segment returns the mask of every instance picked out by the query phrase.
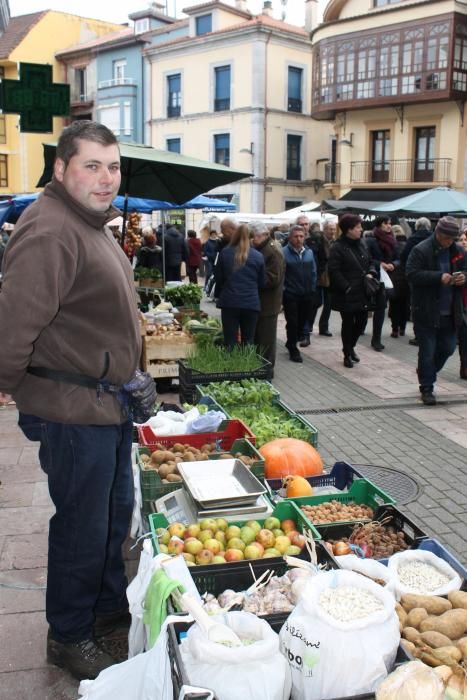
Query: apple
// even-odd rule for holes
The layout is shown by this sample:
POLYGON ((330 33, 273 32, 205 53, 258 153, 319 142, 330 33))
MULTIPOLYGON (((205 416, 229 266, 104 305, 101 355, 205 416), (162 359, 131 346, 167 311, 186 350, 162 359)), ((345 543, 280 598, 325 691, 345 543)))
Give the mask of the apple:
POLYGON ((252 528, 255 532, 257 534, 261 528, 261 526, 259 522, 255 520, 250 520, 246 522, 245 525, 252 528))
POLYGON ((186 560, 185 562, 188 568, 189 567, 196 567, 196 563, 186 560))
POLYGON ((223 518, 217 518, 216 521, 217 529, 223 531, 227 530, 228 526, 228 521, 223 518))
POLYGON ((199 553, 203 548, 203 543, 199 540, 193 537, 185 540, 184 545, 184 551, 190 554, 195 555, 199 553))
POLYGON ((240 535, 241 529, 237 526, 229 526, 225 532, 226 540, 228 541, 233 538, 237 538, 241 536, 240 535))
POLYGON ((202 520, 199 524, 202 531, 205 530, 211 530, 214 534, 217 530, 217 524, 215 519, 211 518, 207 518, 202 520))
POLYGON ((281 528, 286 535, 289 531, 296 531, 296 524, 293 520, 289 519, 286 519, 281 522, 281 528))
POLYGON ((212 561, 214 555, 211 551, 206 549, 202 549, 196 556, 196 563, 199 565, 203 565, 210 564, 212 561))
POLYGON ((290 545, 291 547, 291 542, 288 536, 286 536, 282 534, 282 535, 278 537, 275 539, 274 548, 278 550, 282 555, 290 545))
POLYGON ((284 533, 282 529, 279 528, 271 530, 276 538, 279 537, 284 536, 284 533))
POLYGON ((168 531, 171 537, 175 536, 182 539, 186 528, 184 524, 177 522, 175 522, 169 525, 168 531))
POLYGON ((222 546, 224 546, 226 542, 226 538, 225 533, 223 530, 219 530, 215 533, 214 538, 220 542, 222 546))
POLYGON ((204 541, 204 548, 212 552, 214 556, 215 555, 220 553, 222 547, 221 543, 216 539, 212 538, 204 541))
POLYGON ((285 551, 286 556, 287 555, 294 556, 300 555, 301 551, 300 547, 294 545, 290 545, 285 551))
POLYGON ((226 562, 230 562, 243 560, 244 559, 244 555, 242 550, 236 549, 230 548, 232 549, 227 549, 224 554, 224 558, 226 562))
POLYGON ((168 553, 168 549, 167 545, 163 544, 161 544, 160 546, 159 544, 160 553, 168 553))
POLYGON ((271 530, 261 529, 256 536, 256 541, 260 543, 265 549, 268 548, 273 547, 275 540, 275 538, 271 530))
POLYGON ((240 537, 245 544, 246 545, 250 544, 251 542, 255 540, 256 533, 255 533, 254 529, 248 526, 243 526, 241 529, 240 533, 240 537))
POLYGON ((201 542, 205 542, 207 539, 211 539, 215 536, 214 535, 213 531, 209 529, 205 530, 202 530, 199 535, 198 538, 201 542))
POLYGON ((263 555, 263 558, 278 557, 282 556, 281 555, 281 554, 277 549, 273 548, 269 548, 267 549, 266 549, 263 555))
POLYGON ((294 531, 293 531, 288 533, 288 537, 290 540, 292 545, 297 546, 301 549, 303 549, 305 545, 305 539, 304 535, 303 535, 298 532, 294 531))
POLYGON ((262 558, 264 551, 265 550, 261 551, 257 546, 253 545, 255 544, 251 544, 246 547, 245 546, 244 555, 245 559, 257 559, 262 558))
POLYGON ((227 549, 239 549, 243 551, 244 551, 245 547, 245 544, 243 540, 237 537, 238 538, 233 538, 227 541, 227 549))
POLYGON ((186 562, 190 562, 195 563, 195 557, 194 555, 187 552, 183 552, 182 555, 186 562))
POLYGON ((180 554, 183 552, 184 548, 184 542, 177 537, 171 537, 167 546, 168 552, 170 554, 180 554))
POLYGON ((263 528, 268 529, 272 531, 275 529, 280 529, 280 521, 278 518, 274 517, 271 516, 266 519, 263 524, 263 528))
POLYGON ((215 555, 212 560, 212 564, 220 564, 227 563, 225 557, 219 554, 217 555, 215 555))
POLYGON ((262 544, 257 541, 254 541, 248 546, 252 547, 256 547, 259 551, 261 555, 261 557, 264 553, 264 549, 265 549, 262 545, 262 544))
POLYGON ((194 524, 190 524, 186 529, 184 536, 185 539, 190 538, 198 538, 199 535, 201 530, 199 524, 195 523, 194 524))
POLYGON ((156 530, 156 534, 158 538, 159 544, 167 545, 170 539, 170 534, 168 530, 164 528, 159 528, 156 530))

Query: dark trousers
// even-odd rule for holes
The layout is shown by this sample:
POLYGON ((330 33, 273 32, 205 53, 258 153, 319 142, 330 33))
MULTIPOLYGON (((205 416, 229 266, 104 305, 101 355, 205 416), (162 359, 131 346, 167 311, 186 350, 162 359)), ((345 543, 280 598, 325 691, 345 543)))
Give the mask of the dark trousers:
POLYGON ((255 330, 259 312, 248 309, 232 308, 221 308, 221 315, 224 339, 224 344, 230 348, 234 347, 238 342, 238 335, 240 331, 241 344, 254 344, 255 330))
POLYGON ((259 317, 256 325, 255 338, 255 344, 258 348, 259 354, 270 362, 274 368, 275 362, 277 338, 277 326, 278 314, 259 317))
MULTIPOLYGON (((322 304, 322 309, 319 321, 319 332, 324 333, 329 331, 329 322, 331 311, 331 305, 329 288, 325 287, 318 287, 317 292, 321 294, 322 304)), ((308 335, 313 331, 313 327, 319 309, 321 305, 319 306, 314 305, 312 308, 310 323, 306 322, 303 331, 303 336, 308 335)))
POLYGON ((343 351, 344 356, 348 356, 355 347, 360 336, 364 332, 368 317, 368 311, 358 311, 356 312, 341 312, 342 323, 341 332, 343 351))
POLYGON ((311 318, 313 310, 312 299, 300 297, 292 299, 284 297, 283 302, 283 309, 286 322, 286 333, 287 339, 286 346, 289 350, 295 348, 298 342, 302 336, 307 322, 311 328, 311 318))
POLYGON ((460 367, 467 370, 467 325, 464 321, 460 327, 458 331, 459 349, 460 363, 460 367))
POLYGON ((387 301, 386 300, 386 293, 384 287, 382 287, 376 296, 376 307, 373 312, 373 317, 372 340, 377 341, 381 341, 382 330, 384 322, 387 301))
POLYGON ((192 283, 197 284, 198 280, 197 279, 197 274, 198 266, 188 266, 187 264, 187 273, 190 283, 192 283))
POLYGON ((166 266, 166 281, 181 281, 181 266, 179 263, 178 265, 170 266, 166 266))
POLYGON ((437 374, 443 367, 448 358, 454 353, 456 348, 457 336, 452 316, 440 316, 440 324, 438 328, 428 327, 415 323, 414 328, 415 334, 419 342, 418 351, 418 375, 420 387, 420 391, 432 391, 436 378, 437 374))
POLYGON ((391 320, 392 329, 405 331, 405 330, 409 315, 409 304, 407 296, 401 296, 389 301, 389 312, 388 314, 391 320))
POLYGON ((60 642, 77 642, 91 637, 95 615, 119 611, 128 608, 126 596, 127 581, 122 556, 122 545, 128 533, 133 507, 133 481, 131 461, 132 425, 130 420, 121 425, 100 426, 88 425, 70 425, 51 422, 30 415, 20 414, 19 425, 28 439, 40 442, 39 457, 42 469, 47 473, 49 491, 56 510, 49 523, 48 573, 46 599, 46 616, 50 625, 52 638, 60 642))

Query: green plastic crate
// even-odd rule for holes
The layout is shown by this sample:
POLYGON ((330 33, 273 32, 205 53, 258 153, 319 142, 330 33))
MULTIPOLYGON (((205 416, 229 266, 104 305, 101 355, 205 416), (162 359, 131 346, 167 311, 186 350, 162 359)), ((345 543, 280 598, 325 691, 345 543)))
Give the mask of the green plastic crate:
MULTIPOLYGON (((305 529, 311 530, 314 539, 320 541, 321 537, 316 527, 311 524, 300 510, 292 501, 283 501, 276 505, 271 517, 276 517, 281 521, 288 519, 292 519, 296 522, 298 531, 301 532, 305 529)), ((156 530, 160 528, 167 528, 169 523, 165 515, 161 513, 151 513, 148 518, 155 553, 160 553, 156 530)), ((247 520, 232 522, 229 521, 229 525, 243 526, 250 518, 245 519, 247 520)), ((278 558, 273 557, 269 560, 273 563, 279 559, 282 561, 282 557, 278 558)), ((212 564, 208 566, 214 570, 216 566, 225 566, 225 564, 220 565, 212 564)), ((264 520, 257 519, 260 524, 264 523, 264 520)), ((236 562, 231 562, 229 566, 235 566, 236 562)))
MULTIPOLYGON (((199 399, 205 396, 209 396, 213 401, 218 403, 218 399, 214 397, 210 391, 207 386, 200 385, 196 385, 196 389, 199 399)), ((266 380, 257 380, 266 383, 269 387, 275 399, 280 399, 280 392, 272 384, 272 383, 266 380)), ((235 383, 234 381, 229 383, 235 383)))
MULTIPOLYGON (((325 494, 289 499, 285 499, 285 502, 293 502, 298 509, 305 505, 313 506, 334 500, 343 503, 356 503, 360 505, 366 505, 375 510, 380 506, 389 504, 393 505, 397 502, 393 498, 370 481, 365 479, 356 479, 346 493, 339 493, 325 494)), ((356 521, 330 521, 330 524, 343 523, 351 523, 355 524, 356 521)), ((300 511, 309 524, 313 524, 302 511, 300 511)), ((313 527, 319 527, 327 523, 319 523, 313 527)))
MULTIPOLYGON (((264 472, 265 460, 248 439, 243 439, 241 438, 234 441, 231 448, 227 451, 233 456, 238 452, 240 452, 244 455, 255 458, 255 462, 250 466, 250 470, 258 479, 264 479, 264 472)), ((211 453, 208 458, 214 460, 219 458, 216 454, 211 453)))
MULTIPOLYGON (((138 464, 139 468, 140 482, 143 502, 148 501, 154 501, 163 496, 182 487, 184 482, 176 482, 167 484, 163 483, 159 475, 155 470, 144 469, 144 462, 139 458, 143 454, 151 455, 151 449, 140 446, 137 451, 138 464)), ((147 507, 143 507, 143 512, 150 512, 147 507)))

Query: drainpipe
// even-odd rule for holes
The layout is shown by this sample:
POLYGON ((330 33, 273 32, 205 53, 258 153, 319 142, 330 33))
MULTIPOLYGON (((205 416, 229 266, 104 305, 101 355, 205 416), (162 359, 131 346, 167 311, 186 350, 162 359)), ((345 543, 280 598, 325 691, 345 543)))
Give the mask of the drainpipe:
POLYGON ((267 38, 265 46, 265 67, 264 71, 265 89, 264 119, 263 129, 264 147, 263 170, 263 213, 265 213, 266 203, 266 192, 267 170, 267 160, 268 146, 267 142, 268 130, 268 126, 267 122, 268 118, 268 46, 272 35, 272 31, 270 31, 267 38))

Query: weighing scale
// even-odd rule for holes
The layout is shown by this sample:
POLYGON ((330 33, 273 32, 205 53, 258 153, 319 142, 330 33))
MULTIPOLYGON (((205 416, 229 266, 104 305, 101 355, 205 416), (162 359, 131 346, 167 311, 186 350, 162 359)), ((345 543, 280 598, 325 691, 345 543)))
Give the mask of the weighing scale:
POLYGON ((205 518, 223 518, 230 522, 249 520, 263 520, 272 515, 274 507, 264 496, 260 496, 255 503, 248 505, 236 505, 232 504, 226 507, 205 509, 196 502, 185 489, 179 489, 163 496, 154 502, 154 511, 164 514, 169 523, 175 522, 190 523, 196 522, 205 518))

